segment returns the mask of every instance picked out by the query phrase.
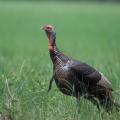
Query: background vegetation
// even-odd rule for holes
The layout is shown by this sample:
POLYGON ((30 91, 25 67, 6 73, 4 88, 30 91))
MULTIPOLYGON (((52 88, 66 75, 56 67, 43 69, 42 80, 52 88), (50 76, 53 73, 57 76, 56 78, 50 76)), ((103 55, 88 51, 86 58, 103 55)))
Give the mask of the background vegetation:
MULTIPOLYGON (((49 57, 48 48, 48 42, 46 36, 44 32, 40 30, 40 26, 48 23, 54 25, 56 29, 57 35, 57 42, 60 49, 67 55, 72 57, 86 62, 93 66, 97 69, 105 74, 109 78, 113 85, 115 91, 115 95, 119 102, 120 97, 119 93, 120 89, 120 24, 120 5, 108 3, 109 4, 101 3, 73 3, 75 2, 68 3, 66 2, 62 3, 48 2, 50 3, 32 2, 8 2, 0 2, 0 112, 0 116, 12 116, 16 120, 84 120, 95 120, 99 119, 99 113, 95 106, 94 106, 89 102, 82 99, 81 102, 81 113, 77 114, 76 99, 61 94, 54 83, 51 93, 47 94, 48 85, 52 72, 52 64, 49 57)), ((120 114, 114 113, 110 116, 105 113, 105 120, 117 120, 120 118, 120 114)))
MULTIPOLYGON (((60 1, 64 2, 65 1, 69 2, 70 1, 74 1, 72 0, 0 0, 1 1, 50 1, 48 2, 53 1, 60 1)), ((88 1, 89 2, 94 1, 107 2, 120 2, 120 0, 73 0, 76 1, 88 1)))

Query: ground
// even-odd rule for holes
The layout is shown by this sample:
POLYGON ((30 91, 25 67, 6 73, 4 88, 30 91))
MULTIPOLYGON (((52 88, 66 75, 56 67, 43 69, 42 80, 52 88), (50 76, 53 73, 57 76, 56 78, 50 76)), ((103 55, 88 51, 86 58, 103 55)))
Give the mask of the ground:
MULTIPOLYGON (((99 113, 96 107, 92 104, 82 98, 80 105, 81 109, 80 115, 77 112, 76 101, 74 98, 66 96, 59 92, 59 91, 54 83, 53 87, 49 94, 47 92, 49 81, 52 74, 52 64, 49 57, 48 48, 48 43, 47 38, 44 32, 39 28, 47 23, 54 25, 57 35, 57 44, 59 48, 67 55, 78 60, 86 62, 100 71, 110 80, 113 86, 115 92, 114 94, 120 103, 120 97, 119 93, 120 89, 120 80, 119 82, 120 74, 120 46, 120 4, 104 3, 83 3, 75 2, 66 3, 58 2, 60 3, 52 2, 0 2, 0 110, 1 114, 10 114, 17 120, 80 120, 95 120, 99 119, 99 113)), ((118 120, 120 114, 114 113, 113 114, 111 119, 118 120)), ((109 120, 110 119, 108 114, 105 114, 105 120, 109 120)))

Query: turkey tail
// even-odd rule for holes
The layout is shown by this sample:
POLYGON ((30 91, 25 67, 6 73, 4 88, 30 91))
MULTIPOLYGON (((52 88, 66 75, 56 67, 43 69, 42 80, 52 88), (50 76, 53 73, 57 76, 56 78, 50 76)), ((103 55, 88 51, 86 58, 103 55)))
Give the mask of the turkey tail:
POLYGON ((108 94, 105 101, 102 105, 106 110, 108 112, 113 112, 111 111, 116 110, 118 113, 120 110, 120 104, 116 102, 116 101, 112 93, 112 91, 108 91, 108 94))

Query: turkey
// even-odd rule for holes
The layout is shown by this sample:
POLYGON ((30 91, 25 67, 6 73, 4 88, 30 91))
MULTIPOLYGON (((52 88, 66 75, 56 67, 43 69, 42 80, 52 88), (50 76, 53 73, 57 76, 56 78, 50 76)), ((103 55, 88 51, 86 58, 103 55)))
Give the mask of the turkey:
POLYGON ((96 105, 99 110, 101 105, 108 113, 111 113, 113 110, 113 108, 116 108, 116 110, 119 110, 119 104, 117 104, 112 94, 113 89, 111 84, 105 76, 89 65, 80 61, 75 60, 70 58, 65 55, 57 48, 56 41, 56 34, 53 26, 51 25, 46 25, 41 28, 45 31, 49 41, 49 51, 50 55, 53 65, 53 73, 52 77, 50 81, 48 92, 51 90, 53 80, 55 80, 55 82, 58 88, 62 93, 66 95, 73 96, 79 101, 80 101, 80 97, 82 96, 86 99, 90 101, 95 105, 96 105))

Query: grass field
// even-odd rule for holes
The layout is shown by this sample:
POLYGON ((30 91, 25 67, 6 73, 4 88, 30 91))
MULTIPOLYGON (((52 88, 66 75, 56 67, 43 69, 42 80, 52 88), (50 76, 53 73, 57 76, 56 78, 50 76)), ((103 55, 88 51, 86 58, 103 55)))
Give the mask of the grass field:
MULTIPOLYGON (((79 115, 77 112, 76 101, 74 98, 62 95, 58 90, 54 83, 51 93, 47 94, 49 80, 52 74, 52 64, 49 57, 48 50, 48 42, 46 36, 44 32, 40 30, 40 26, 48 23, 54 25, 56 29, 57 35, 57 42, 60 49, 66 54, 72 57, 77 59, 88 63, 105 74, 110 80, 116 93, 116 97, 120 103, 120 55, 120 4, 100 3, 58 3, 52 2, 48 3, 30 2, 0 2, 0 110, 1 114, 12 114, 15 120, 99 120, 99 113, 96 107, 89 102, 82 99, 81 102, 81 111, 79 115)), ((120 114, 114 113, 113 114, 111 119, 108 114, 105 114, 105 120, 119 120, 120 114)))

